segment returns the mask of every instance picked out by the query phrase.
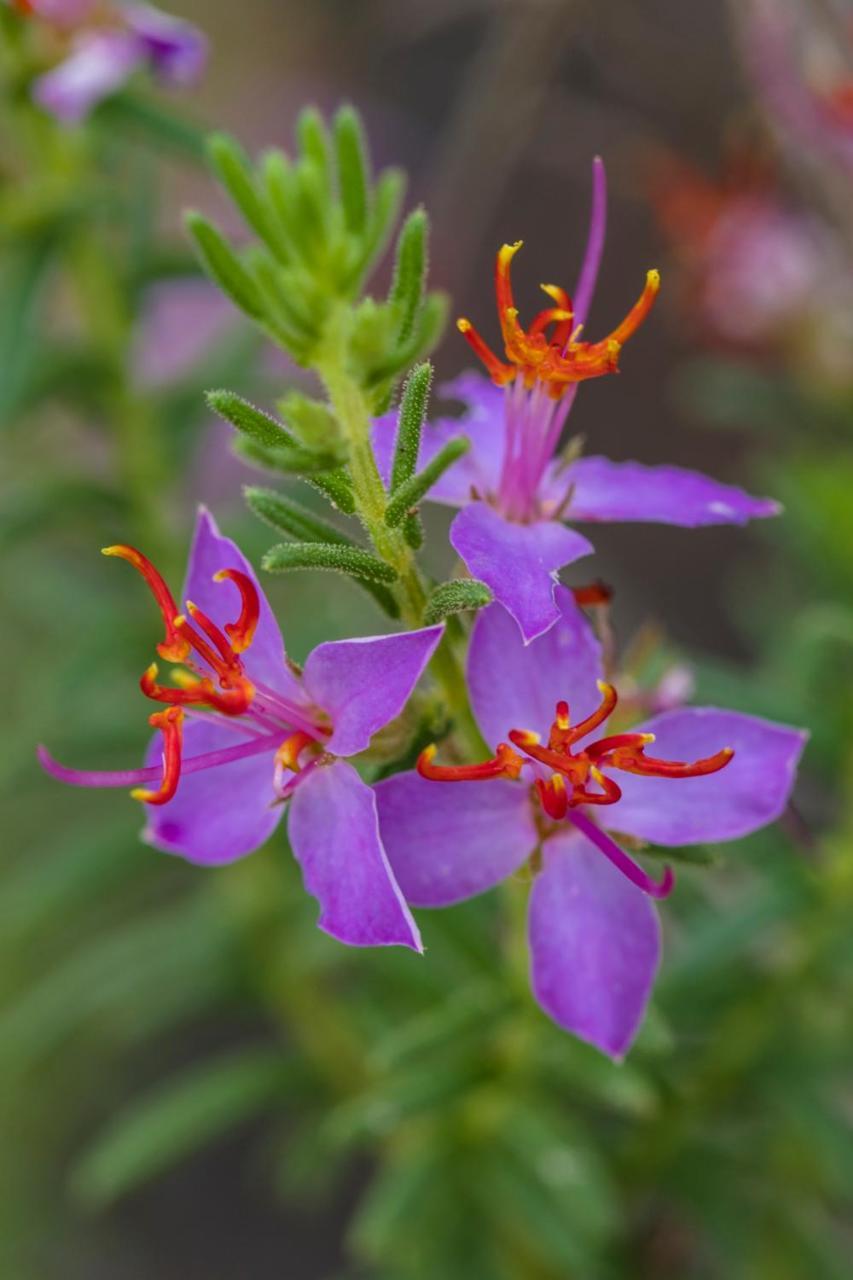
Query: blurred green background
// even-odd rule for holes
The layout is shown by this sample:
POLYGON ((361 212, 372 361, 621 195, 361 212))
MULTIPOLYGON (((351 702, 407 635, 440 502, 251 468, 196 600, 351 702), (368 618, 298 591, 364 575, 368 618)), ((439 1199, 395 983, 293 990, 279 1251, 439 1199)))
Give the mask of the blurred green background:
MULTIPOLYGON (((853 751, 853 369, 850 365, 853 223, 850 162, 830 144, 836 123, 851 145, 849 11, 831 1, 780 5, 795 26, 796 92, 824 94, 834 111, 824 151, 768 103, 755 69, 765 5, 503 0, 197 0, 170 6, 209 33, 211 64, 199 88, 176 99, 136 89, 100 110, 82 136, 36 123, 7 69, 0 134, 0 548, 4 687, 0 920, 0 1274, 14 1280, 343 1280, 646 1280, 790 1280, 849 1276, 853 1174, 850 1007, 853 994, 853 751), (345 99, 364 112, 376 163, 403 163, 433 219, 432 284, 450 291, 454 309, 492 333, 491 257, 502 240, 526 239, 518 293, 526 311, 540 279, 573 282, 585 234, 591 157, 605 156, 612 195, 602 283, 590 321, 593 338, 623 315, 650 265, 663 269, 662 300, 612 377, 581 394, 571 423, 595 453, 688 465, 784 500, 786 516, 755 530, 603 527, 595 570, 616 588, 615 622, 623 649, 654 650, 641 675, 688 663, 698 698, 807 726, 813 733, 795 808, 779 826, 682 868, 677 893, 665 906, 666 956, 653 1010, 628 1063, 617 1068, 551 1026, 526 995, 526 969, 506 922, 523 906, 524 884, 421 921, 429 955, 351 953, 320 933, 281 833, 251 860, 209 873, 139 844, 140 814, 123 793, 68 790, 40 775, 33 753, 37 741, 82 767, 131 767, 148 737, 138 680, 157 633, 149 601, 135 577, 97 554, 109 542, 139 542, 179 587, 195 503, 203 499, 256 563, 269 538, 243 509, 239 485, 251 475, 203 408, 202 389, 227 385, 265 406, 302 375, 269 350, 198 276, 179 224, 186 203, 229 219, 200 158, 204 129, 227 128, 251 148, 289 143, 297 109, 308 101, 330 111, 345 99)), ((358 588, 308 573, 270 581, 269 592, 297 660, 319 640, 383 627, 358 588)), ((440 378, 465 368, 467 351, 452 326, 435 358, 440 378)), ((443 515, 430 514, 432 564, 450 566, 443 515)))

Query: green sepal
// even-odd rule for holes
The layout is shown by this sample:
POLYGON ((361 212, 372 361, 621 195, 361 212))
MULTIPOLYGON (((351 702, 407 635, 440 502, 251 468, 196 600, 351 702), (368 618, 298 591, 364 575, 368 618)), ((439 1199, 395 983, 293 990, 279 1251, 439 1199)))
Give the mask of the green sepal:
POLYGON ((245 486, 243 491, 246 502, 255 515, 272 527, 298 541, 319 542, 344 546, 353 546, 352 540, 332 525, 304 507, 298 502, 276 491, 256 486, 245 486))
POLYGON ((198 213, 190 211, 185 216, 185 227, 195 242, 203 267, 207 273, 243 312, 264 324, 267 318, 258 286, 217 228, 198 213))
POLYGON ((360 548, 330 544, 323 542, 291 542, 277 545, 270 549, 262 558, 262 567, 269 572, 279 572, 291 570, 312 568, 340 572, 364 581, 389 585, 397 580, 398 574, 390 565, 360 548))
POLYGON ((214 133, 208 141, 207 148, 210 161, 219 178, 247 222, 281 262, 288 262, 291 256, 280 228, 268 205, 258 190, 249 159, 236 141, 225 133, 214 133))
POLYGON ((422 470, 402 484, 394 493, 385 511, 385 523, 390 527, 395 527, 401 523, 410 511, 428 492, 446 470, 470 449, 470 441, 465 437, 456 437, 448 442, 422 470))
POLYGON ((337 164, 339 191, 346 227, 357 236, 363 234, 367 226, 369 209, 369 162, 366 142, 358 115, 350 106, 340 108, 334 119, 334 139, 337 164))
POLYGON ((428 219, 424 208, 418 208, 408 215, 397 239, 393 279, 388 299, 399 312, 398 343, 404 343, 411 337, 417 315, 422 304, 427 270, 427 249, 428 219))
POLYGON ((465 611, 477 610, 491 603, 493 599, 492 592, 486 584, 476 579, 454 579, 439 585, 431 594, 424 610, 423 620, 426 625, 432 625, 440 622, 455 614, 465 611))
POLYGON ((370 389, 381 388, 384 383, 395 378, 415 361, 429 354, 438 342, 447 318, 449 300, 444 293, 435 292, 428 295, 421 308, 413 331, 407 341, 402 343, 380 364, 373 367, 368 373, 367 382, 370 389))
POLYGON ((423 425, 426 414, 434 369, 428 361, 413 369, 404 386, 398 416, 398 425, 391 477, 391 488, 392 494, 415 474, 419 453, 423 425))
MULTIPOLYGON (((320 402, 295 391, 291 391, 277 402, 277 406, 282 416, 299 441, 309 449, 335 451, 337 447, 343 449, 342 433, 337 419, 327 404, 320 402)), ((344 453, 338 453, 336 458, 340 461, 344 453)))

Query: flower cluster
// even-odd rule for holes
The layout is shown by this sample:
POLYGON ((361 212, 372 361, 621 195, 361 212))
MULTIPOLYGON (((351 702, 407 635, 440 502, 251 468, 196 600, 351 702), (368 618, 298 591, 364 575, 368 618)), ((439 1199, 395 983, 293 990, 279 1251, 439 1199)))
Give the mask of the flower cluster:
POLYGON ((116 773, 69 769, 40 748, 43 768, 65 782, 86 786, 130 786, 147 811, 146 841, 203 866, 231 862, 262 846, 286 813, 289 840, 309 891, 320 902, 319 926, 346 944, 423 946, 411 908, 442 907, 482 893, 527 865, 531 879, 529 934, 534 995, 555 1022, 617 1059, 626 1052, 640 1024, 659 960, 659 925, 653 902, 672 892, 672 871, 653 878, 636 859, 644 848, 732 840, 777 819, 787 804, 805 734, 737 712, 682 706, 688 683, 680 676, 652 699, 659 713, 636 725, 637 690, 620 701, 618 676, 585 609, 607 609, 608 589, 562 587, 557 572, 594 549, 575 522, 655 521, 676 525, 738 524, 778 512, 777 505, 691 472, 559 453, 565 425, 580 384, 617 371, 622 348, 650 312, 660 284, 653 270, 626 318, 598 342, 582 337, 604 243, 606 191, 603 165, 595 161, 590 235, 574 299, 559 285, 543 285, 550 304, 522 328, 511 290, 510 268, 519 244, 498 251, 495 287, 504 359, 494 353, 466 318, 458 326, 490 375, 467 374, 443 390, 466 407, 463 416, 423 425, 431 369, 419 365, 404 390, 399 414, 375 413, 388 400, 405 353, 428 340, 423 293, 423 220, 410 219, 399 238, 394 282, 386 304, 365 301, 341 311, 354 286, 346 255, 362 263, 383 203, 368 181, 350 116, 336 121, 337 195, 326 135, 314 116, 301 124, 306 154, 292 170, 269 162, 259 177, 229 144, 218 143, 217 167, 266 243, 265 267, 253 275, 212 226, 198 221, 194 228, 207 268, 237 303, 317 371, 329 395, 325 405, 300 396, 283 403, 287 426, 221 391, 211 401, 250 441, 255 461, 303 474, 344 514, 358 516, 370 549, 283 494, 254 488, 248 495, 253 510, 291 539, 268 552, 263 567, 337 570, 358 579, 405 630, 318 645, 300 669, 286 654, 280 631, 253 569, 205 510, 199 514, 181 605, 142 552, 123 545, 105 549, 138 569, 154 597, 166 629, 157 654, 176 666, 165 684, 155 662, 141 675, 141 691, 159 706, 149 719, 156 732, 143 767, 116 773), (436 586, 414 561, 422 536, 417 505, 425 498, 457 507, 450 540, 470 574, 436 586), (336 297, 322 339, 298 316, 294 262, 327 280, 334 260, 336 297), (314 239, 294 222, 288 202, 300 182, 330 209, 314 239), (423 747, 435 699, 444 700, 448 730, 440 743, 423 747), (405 747, 390 759, 375 735, 394 720, 405 747), (384 334, 394 353, 382 363, 372 346, 384 334), (428 668, 434 685, 426 697, 416 687, 428 668), (289 311, 273 310, 286 285, 289 311))

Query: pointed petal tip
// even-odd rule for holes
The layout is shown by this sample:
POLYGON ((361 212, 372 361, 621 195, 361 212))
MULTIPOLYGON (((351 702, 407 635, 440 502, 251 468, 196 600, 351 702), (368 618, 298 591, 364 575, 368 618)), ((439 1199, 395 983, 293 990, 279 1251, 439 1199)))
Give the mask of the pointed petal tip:
POLYGON ((326 919, 322 912, 317 919, 317 927, 335 941, 347 946, 364 947, 393 947, 400 946, 422 956, 426 951, 417 925, 412 921, 412 926, 406 935, 402 933, 397 937, 388 937, 367 941, 360 937, 347 936, 347 931, 337 928, 326 919))

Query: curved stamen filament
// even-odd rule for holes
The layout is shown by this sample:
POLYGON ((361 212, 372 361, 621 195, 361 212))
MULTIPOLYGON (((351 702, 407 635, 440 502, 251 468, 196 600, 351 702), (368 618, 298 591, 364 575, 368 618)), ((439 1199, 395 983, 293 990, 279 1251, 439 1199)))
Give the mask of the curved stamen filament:
POLYGON ((516 370, 513 365, 502 362, 494 353, 468 319, 461 316, 457 321, 457 327, 479 359, 483 363, 492 379, 497 385, 502 386, 513 380, 516 375, 516 370))
POLYGON ((615 709, 618 701, 617 690, 611 685, 602 681, 597 681, 597 686, 602 698, 601 704, 588 716, 571 729, 567 742, 576 742, 607 721, 615 709))
POLYGON ((175 626, 175 621, 178 611, 174 598, 163 578, 150 561, 138 550, 128 545, 117 544, 102 549, 102 554, 122 558, 132 565, 145 580, 160 610, 164 621, 166 634, 165 640, 156 646, 159 654, 168 661, 183 662, 190 652, 188 643, 175 626))
POLYGON ((227 679, 230 673, 240 669, 241 664, 225 635, 206 613, 191 601, 187 600, 186 605, 193 622, 198 626, 213 646, 219 656, 216 660, 206 657, 210 664, 223 677, 227 679))
POLYGON ((733 748, 725 747, 713 755, 693 762, 668 761, 644 756, 640 747, 636 754, 623 756, 621 752, 617 751, 612 762, 612 766, 627 772, 648 776, 675 778, 687 778, 705 776, 718 772, 729 764, 735 754, 733 748))
POLYGON ((130 793, 132 798, 154 805, 163 805, 172 799, 176 793, 181 774, 182 744, 182 728, 184 713, 180 707, 170 707, 165 711, 153 713, 149 718, 149 724, 161 731, 163 739, 162 773, 160 785, 156 791, 145 788, 135 788, 130 793))
POLYGON ((496 756, 491 760, 472 765, 462 766, 443 766, 432 764, 438 748, 433 744, 422 751, 417 762, 417 772, 425 778, 436 781, 459 782, 505 778, 518 779, 524 761, 505 743, 500 743, 497 749, 496 756))
POLYGON ((219 571, 213 577, 214 582, 231 581, 238 588, 241 598, 241 612, 236 622, 225 624, 224 629, 230 639, 233 652, 238 655, 251 645, 260 618, 260 604, 258 592, 250 577, 239 570, 227 568, 219 571))
POLYGON ((182 679, 179 687, 174 688, 157 683, 158 667, 153 662, 140 677, 140 688, 145 695, 153 700, 178 706, 207 705, 229 716, 244 715, 252 701, 253 688, 247 680, 239 679, 230 687, 222 691, 218 690, 207 677, 182 679))

